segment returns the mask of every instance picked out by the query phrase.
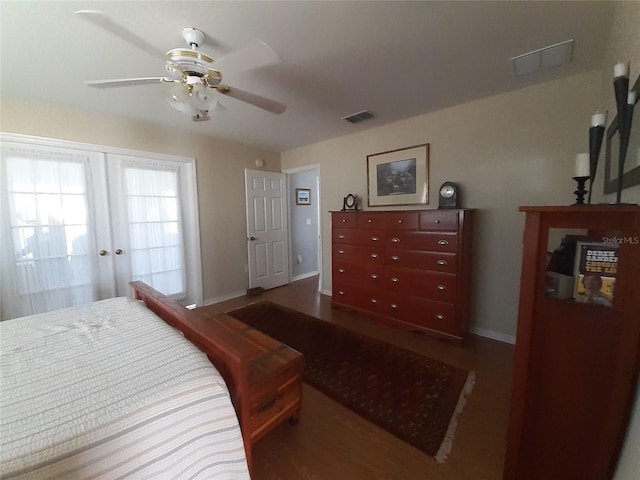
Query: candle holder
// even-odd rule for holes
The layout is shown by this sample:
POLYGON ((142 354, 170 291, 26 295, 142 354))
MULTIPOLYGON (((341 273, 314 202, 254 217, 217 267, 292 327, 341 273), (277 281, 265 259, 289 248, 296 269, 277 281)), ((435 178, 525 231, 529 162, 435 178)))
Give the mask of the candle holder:
POLYGON ((592 126, 589 130, 589 144, 590 166, 590 172, 588 198, 588 204, 591 204, 591 199, 593 188, 593 184, 595 179, 602 143, 605 131, 605 127, 601 124, 596 126, 592 126))
POLYGON ((576 196, 576 202, 572 205, 585 205, 584 197, 587 192, 585 188, 585 184, 588 179, 589 181, 590 176, 578 176, 573 178, 577 183, 577 189, 573 192, 576 196))
POLYGON ((628 94, 629 90, 629 80, 628 76, 618 76, 614 78, 613 83, 618 119, 621 119, 625 110, 627 103, 628 94))
POLYGON ((625 103, 622 112, 618 114, 620 142, 618 169, 618 180, 616 196, 616 204, 621 204, 621 195, 623 187, 624 168, 630 137, 633 117, 634 105, 625 103))

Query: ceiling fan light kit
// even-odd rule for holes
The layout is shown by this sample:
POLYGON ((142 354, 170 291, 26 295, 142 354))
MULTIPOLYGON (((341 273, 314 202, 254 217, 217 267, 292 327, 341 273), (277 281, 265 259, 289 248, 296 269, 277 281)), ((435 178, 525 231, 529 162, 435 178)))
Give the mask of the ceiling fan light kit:
MULTIPOLYGON (((182 36, 189 48, 178 48, 170 50, 164 55, 167 77, 148 77, 84 82, 88 85, 97 88, 105 88, 159 83, 165 85, 164 96, 169 105, 181 112, 192 115, 192 121, 204 121, 209 119, 208 113, 220 106, 210 89, 275 114, 282 114, 288 107, 276 101, 226 85, 221 85, 222 75, 219 70, 212 68, 214 59, 198 50, 205 40, 205 34, 195 27, 186 27, 181 30, 182 36)), ((76 12, 80 17, 100 26, 124 40, 148 53, 153 52, 153 48, 143 39, 114 22, 99 11, 84 10, 76 12)), ((260 42, 254 47, 246 48, 236 54, 237 60, 248 68, 247 60, 251 60, 256 68, 279 63, 279 58, 264 42, 260 42)), ((233 59, 233 54, 228 56, 233 59)))

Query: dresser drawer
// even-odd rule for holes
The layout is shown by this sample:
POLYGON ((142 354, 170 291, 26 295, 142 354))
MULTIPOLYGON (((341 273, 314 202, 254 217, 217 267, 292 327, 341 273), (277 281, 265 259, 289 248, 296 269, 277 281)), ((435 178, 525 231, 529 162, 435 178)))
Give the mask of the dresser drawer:
POLYGON ((410 250, 405 250, 395 249, 395 251, 385 253, 384 263, 389 266, 403 268, 409 268, 447 273, 456 273, 457 269, 457 255, 454 253, 446 253, 410 250))
POLYGON ((441 273, 424 272, 424 271, 386 267, 385 271, 384 286, 387 291, 406 295, 424 297, 422 298, 450 303, 454 303, 456 299, 456 275, 441 273))
POLYGON ((417 230, 418 228, 419 218, 417 212, 386 212, 384 215, 384 228, 390 230, 396 231, 397 230, 417 230))
POLYGON ((419 229, 423 231, 458 231, 458 210, 429 210, 420 212, 419 217, 419 229))
POLYGON ((395 319, 421 327, 427 328, 454 335, 459 335, 456 325, 455 310, 455 306, 448 303, 427 300, 422 298, 391 293, 387 293, 384 299, 383 314, 387 315, 395 319))
POLYGON ((336 303, 345 305, 375 313, 381 313, 383 306, 383 299, 384 293, 381 291, 373 291, 360 288, 351 284, 345 285, 338 283, 333 286, 332 297, 332 301, 336 303))
POLYGON ((380 229, 405 230, 418 230, 418 216, 417 212, 407 212, 362 212, 357 215, 357 228, 364 229, 380 229))
POLYGON ((365 264, 383 264, 383 250, 381 246, 375 247, 377 246, 364 246, 349 244, 340 244, 335 247, 332 253, 334 262, 364 263, 365 264))
POLYGON ((358 215, 356 212, 332 212, 332 228, 356 228, 356 219, 358 215))
POLYGON ((334 243, 339 244, 346 243, 350 244, 363 245, 380 246, 383 242, 383 236, 382 231, 358 229, 333 229, 333 239, 334 243))
POLYGON ((408 250, 423 250, 437 252, 448 252, 455 253, 457 250, 457 234, 453 232, 409 232, 400 231, 386 234, 384 238, 384 246, 387 247, 387 251, 395 253, 397 249, 408 250))
POLYGON ((380 212, 360 212, 357 216, 356 224, 358 229, 374 229, 379 230, 384 228, 384 213, 380 212))
POLYGON ((384 276, 382 264, 372 264, 366 265, 336 261, 333 265, 332 273, 333 275, 332 280, 335 285, 354 285, 358 287, 374 291, 380 291, 383 287, 383 280, 384 276))

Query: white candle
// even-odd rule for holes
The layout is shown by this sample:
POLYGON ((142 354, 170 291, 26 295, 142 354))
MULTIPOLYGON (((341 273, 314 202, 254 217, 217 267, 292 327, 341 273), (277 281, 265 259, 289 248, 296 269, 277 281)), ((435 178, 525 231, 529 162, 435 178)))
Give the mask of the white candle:
POLYGON ((575 177, 590 177, 590 159, 588 153, 581 153, 576 156, 575 167, 575 177))
POLYGON ((591 125, 592 127, 599 126, 605 126, 606 122, 607 112, 596 112, 596 113, 592 115, 591 121, 591 125))
POLYGON ((637 95, 635 91, 630 91, 628 95, 627 102, 630 105, 635 105, 637 95))
POLYGON ((629 63, 619 62, 614 67, 614 77, 628 77, 629 71, 629 63))

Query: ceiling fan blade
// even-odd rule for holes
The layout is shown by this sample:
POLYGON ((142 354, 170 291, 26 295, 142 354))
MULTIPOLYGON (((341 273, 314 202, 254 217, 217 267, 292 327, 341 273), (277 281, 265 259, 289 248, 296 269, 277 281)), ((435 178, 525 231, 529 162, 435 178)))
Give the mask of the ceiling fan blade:
POLYGON ((281 62, 280 58, 271 47, 261 40, 238 50, 216 59, 216 68, 219 66, 227 71, 239 72, 277 64, 281 62))
POLYGON ((102 12, 95 10, 80 10, 75 12, 79 17, 101 27, 151 55, 164 61, 166 60, 165 54, 136 34, 113 21, 102 12))
POLYGON ((287 108, 287 106, 274 100, 233 87, 226 85, 220 85, 215 87, 220 93, 252 105, 278 115, 282 114, 287 108))
POLYGON ((172 82, 173 81, 162 77, 146 77, 142 78, 115 79, 109 80, 86 81, 85 84, 92 87, 99 88, 106 88, 127 86, 144 85, 148 84, 172 82))

